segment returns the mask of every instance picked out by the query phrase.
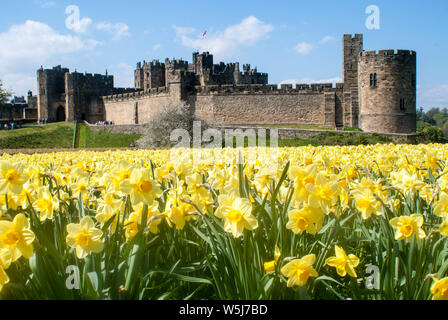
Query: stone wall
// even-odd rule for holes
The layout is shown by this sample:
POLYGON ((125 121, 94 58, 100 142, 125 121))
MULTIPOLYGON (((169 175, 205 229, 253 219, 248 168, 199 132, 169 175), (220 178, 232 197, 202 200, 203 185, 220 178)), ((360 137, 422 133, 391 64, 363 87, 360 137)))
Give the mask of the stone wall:
POLYGON ((291 95, 198 95, 194 102, 195 113, 200 118, 206 121, 211 125, 254 124, 269 124, 273 123, 282 124, 286 123, 323 125, 325 120, 325 95, 317 93, 309 93, 311 94, 291 95))
POLYGON ((170 95, 166 88, 158 88, 152 90, 126 94, 103 97, 103 101, 105 112, 105 121, 111 121, 117 125, 142 124, 147 123, 157 114, 166 107, 175 103, 176 103, 175 99, 170 95))
POLYGON ((326 86, 311 88, 302 88, 298 86, 294 89, 286 86, 281 89, 269 86, 219 86, 197 87, 197 94, 189 97, 188 101, 197 116, 212 125, 234 125, 277 124, 310 124, 335 127, 336 109, 341 113, 337 118, 342 120, 342 91, 326 86))

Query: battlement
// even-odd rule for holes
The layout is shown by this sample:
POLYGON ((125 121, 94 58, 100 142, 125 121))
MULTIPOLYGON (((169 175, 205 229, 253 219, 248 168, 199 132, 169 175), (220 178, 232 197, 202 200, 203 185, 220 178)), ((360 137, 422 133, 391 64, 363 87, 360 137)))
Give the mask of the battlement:
POLYGON ((278 84, 256 84, 234 85, 219 85, 199 86, 195 86, 195 92, 198 94, 211 94, 215 93, 224 94, 291 94, 308 93, 331 92, 339 91, 343 90, 343 83, 337 83, 334 87, 332 83, 328 83, 326 84, 296 84, 295 88, 292 84, 280 84, 280 88, 278 84))
POLYGON ((363 38, 363 34, 353 34, 355 35, 349 34, 344 34, 343 39, 346 40, 351 40, 355 39, 358 40, 362 40, 363 38))
POLYGON ((68 73, 69 71, 69 69, 68 68, 64 68, 60 65, 56 66, 51 69, 44 69, 42 65, 38 72, 53 73, 68 73))
POLYGON ((133 100, 137 98, 139 98, 157 95, 163 93, 168 93, 169 91, 167 87, 157 87, 159 88, 154 88, 146 90, 140 90, 138 91, 121 93, 112 95, 104 96, 101 98, 105 101, 114 101, 133 100))
POLYGON ((155 59, 150 62, 143 61, 143 64, 140 62, 137 63, 137 69, 147 68, 152 67, 164 67, 165 65, 166 64, 162 63, 158 60, 155 59))
POLYGON ((386 50, 380 50, 377 52, 376 50, 364 51, 361 52, 361 56, 364 57, 372 57, 391 56, 416 56, 416 52, 411 50, 397 50, 390 49, 386 50))
POLYGON ((179 59, 172 60, 166 59, 165 62, 166 68, 175 69, 183 69, 188 70, 188 65, 189 65, 188 61, 183 60, 179 59))

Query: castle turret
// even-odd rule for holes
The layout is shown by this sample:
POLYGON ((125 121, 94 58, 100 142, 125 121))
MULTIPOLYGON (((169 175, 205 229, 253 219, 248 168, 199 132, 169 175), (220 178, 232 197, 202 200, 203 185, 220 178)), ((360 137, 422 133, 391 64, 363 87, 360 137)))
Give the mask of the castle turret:
POLYGON ((46 120, 50 122, 55 121, 65 121, 66 114, 65 109, 65 74, 69 73, 69 69, 63 68, 59 65, 51 69, 44 69, 42 68, 37 71, 38 93, 38 117, 39 121, 46 120))
POLYGON ((235 63, 234 74, 234 84, 238 85, 239 84, 241 83, 241 74, 239 66, 239 63, 237 62, 235 63))
POLYGON ((359 127, 359 118, 358 79, 358 63, 360 55, 363 50, 363 34, 355 34, 353 37, 350 33, 343 36, 343 75, 344 91, 347 95, 347 102, 345 106, 345 117, 344 122, 346 126, 359 127))
POLYGON ((194 71, 199 78, 199 82, 202 86, 207 85, 213 84, 212 78, 213 68, 213 55, 208 52, 205 52, 201 54, 197 53, 193 53, 193 57, 194 71))
POLYGON ((367 132, 390 133, 414 133, 416 130, 416 52, 405 50, 381 50, 377 53, 373 51, 361 52, 359 63, 358 72, 360 95, 360 128, 367 132))
POLYGON ((185 90, 189 84, 187 80, 189 73, 189 65, 187 61, 181 60, 174 60, 165 59, 166 70, 165 68, 166 74, 165 76, 166 80, 166 85, 172 96, 175 100, 180 100, 184 99, 186 94, 185 90))
POLYGON ((141 62, 138 62, 137 65, 136 69, 134 73, 135 79, 135 89, 139 89, 144 90, 144 74, 141 62))

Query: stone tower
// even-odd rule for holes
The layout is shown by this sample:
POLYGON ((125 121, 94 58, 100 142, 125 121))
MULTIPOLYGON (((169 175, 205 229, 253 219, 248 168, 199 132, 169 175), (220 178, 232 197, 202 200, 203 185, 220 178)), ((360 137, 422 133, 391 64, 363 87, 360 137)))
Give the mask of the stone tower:
POLYGON ((207 52, 200 54, 196 51, 193 55, 193 59, 194 71, 199 77, 199 83, 203 86, 213 84, 212 76, 213 70, 213 55, 207 52))
POLYGON ((353 127, 359 127, 359 122, 358 115, 359 117, 358 82, 358 63, 360 55, 363 50, 363 34, 355 34, 353 37, 350 33, 343 36, 343 74, 344 92, 348 94, 350 98, 348 99, 349 103, 346 107, 345 113, 346 117, 344 120, 345 125, 353 127))
POLYGON ((407 50, 381 50, 377 53, 374 51, 364 51, 360 56, 358 70, 360 106, 360 128, 367 132, 390 133, 414 133, 416 130, 416 52, 407 50))
POLYGON ((69 69, 63 68, 59 65, 51 69, 44 69, 42 68, 37 71, 38 95, 38 119, 41 121, 47 119, 48 122, 61 121, 65 121, 66 116, 65 111, 65 74, 69 73, 69 69))
POLYGON ((165 64, 161 63, 157 60, 153 60, 150 64, 144 61, 143 65, 139 62, 135 71, 135 89, 148 90, 155 88, 162 87, 166 86, 165 75, 166 77, 165 70, 165 64))
POLYGON ((176 101, 186 100, 186 94, 185 90, 187 83, 187 79, 189 66, 187 61, 176 59, 178 60, 172 60, 166 59, 165 62, 166 70, 165 68, 166 73, 165 77, 166 81, 166 86, 171 93, 172 98, 176 101))

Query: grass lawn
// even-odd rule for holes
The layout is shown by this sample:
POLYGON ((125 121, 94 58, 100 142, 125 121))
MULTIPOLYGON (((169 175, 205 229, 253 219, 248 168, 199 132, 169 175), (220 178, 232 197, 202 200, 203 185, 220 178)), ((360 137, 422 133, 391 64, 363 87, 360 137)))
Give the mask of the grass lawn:
MULTIPOLYGON (((0 131, 0 149, 30 149, 46 148, 50 149, 73 148, 73 142, 74 124, 70 123, 62 122, 60 123, 55 123, 44 126, 39 126, 28 128, 6 131, 0 131)), ((103 132, 97 132, 90 130, 85 124, 78 124, 79 133, 77 141, 77 147, 84 148, 96 148, 100 147, 107 148, 112 148, 129 147, 131 143, 139 139, 141 135, 114 134, 103 132)))
POLYGON ((109 133, 105 131, 94 131, 89 129, 87 125, 83 124, 78 125, 79 133, 78 142, 77 146, 80 148, 108 148, 129 147, 134 142, 139 139, 143 135, 137 134, 119 134, 109 133))

